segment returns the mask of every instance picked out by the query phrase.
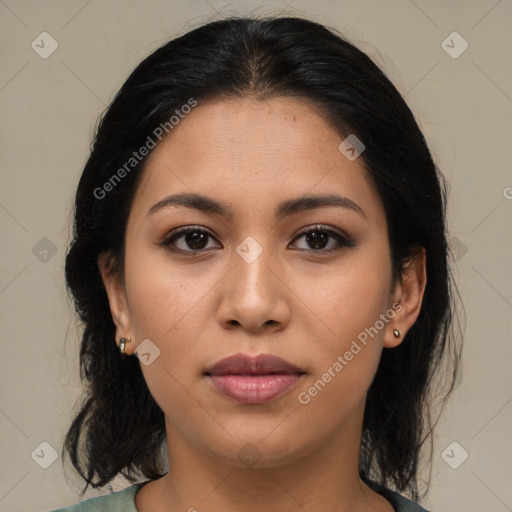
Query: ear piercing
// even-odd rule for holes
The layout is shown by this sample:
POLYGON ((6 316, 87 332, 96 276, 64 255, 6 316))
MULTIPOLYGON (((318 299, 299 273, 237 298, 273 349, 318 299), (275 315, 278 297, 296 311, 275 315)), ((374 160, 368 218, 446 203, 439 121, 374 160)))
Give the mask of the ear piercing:
POLYGON ((126 342, 130 342, 131 340, 132 339, 125 340, 127 339, 123 337, 122 339, 121 337, 119 349, 120 349, 121 358, 124 359, 126 358, 125 348, 126 342))
POLYGON ((393 332, 393 333, 396 338, 400 338, 401 333, 400 332, 398 329, 394 329, 393 332))

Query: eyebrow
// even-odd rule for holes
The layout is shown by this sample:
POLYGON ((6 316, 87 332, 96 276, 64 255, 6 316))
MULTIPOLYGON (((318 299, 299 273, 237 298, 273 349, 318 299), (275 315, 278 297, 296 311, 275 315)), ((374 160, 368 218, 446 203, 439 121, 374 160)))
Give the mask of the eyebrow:
MULTIPOLYGON (((354 211, 367 219, 365 212, 357 203, 345 197, 334 194, 325 194, 323 195, 309 195, 283 201, 278 206, 276 210, 276 218, 281 219, 287 216, 295 214, 302 211, 311 210, 323 207, 340 207, 354 211)), ((193 193, 181 193, 179 194, 167 196, 150 207, 147 215, 152 215, 164 208, 170 206, 180 206, 201 211, 206 213, 215 214, 224 217, 228 217, 232 216, 232 208, 226 203, 206 196, 193 193)))

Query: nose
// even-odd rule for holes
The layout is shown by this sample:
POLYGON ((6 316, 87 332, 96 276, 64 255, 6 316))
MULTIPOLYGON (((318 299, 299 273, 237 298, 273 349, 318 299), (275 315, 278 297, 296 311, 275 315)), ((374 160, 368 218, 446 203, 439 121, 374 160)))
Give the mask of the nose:
POLYGON ((288 300, 290 291, 282 280, 283 273, 273 255, 271 250, 265 248, 258 257, 252 262, 245 261, 238 253, 233 252, 233 261, 229 263, 234 267, 220 283, 221 289, 221 300, 218 311, 218 320, 221 326, 227 329, 240 328, 253 333, 262 333, 273 332, 285 328, 288 324, 291 316, 290 305, 288 300))

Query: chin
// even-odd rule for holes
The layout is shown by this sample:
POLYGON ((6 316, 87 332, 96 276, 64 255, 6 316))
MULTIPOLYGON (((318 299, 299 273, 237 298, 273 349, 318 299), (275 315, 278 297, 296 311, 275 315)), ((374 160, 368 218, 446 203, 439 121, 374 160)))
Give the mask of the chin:
MULTIPOLYGON (((260 469, 276 467, 294 463, 316 450, 319 443, 312 442, 311 436, 298 437, 284 429, 275 429, 278 423, 274 422, 272 428, 263 429, 250 426, 246 429, 237 430, 233 438, 227 434, 217 442, 210 439, 205 445, 209 445, 209 450, 214 457, 231 466, 260 469)), ((225 428, 230 432, 232 430, 225 428)))

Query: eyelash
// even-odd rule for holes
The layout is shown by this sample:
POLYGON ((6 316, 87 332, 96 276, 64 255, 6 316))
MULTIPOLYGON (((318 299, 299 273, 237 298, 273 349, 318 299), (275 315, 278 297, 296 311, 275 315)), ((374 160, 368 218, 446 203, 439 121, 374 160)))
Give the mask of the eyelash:
MULTIPOLYGON (((313 232, 319 232, 327 233, 329 237, 334 238, 339 246, 332 249, 300 249, 298 250, 314 253, 318 253, 329 254, 340 250, 344 247, 355 247, 355 241, 349 237, 340 234, 322 225, 315 225, 314 227, 308 228, 297 234, 293 241, 298 239, 313 232)), ((160 244, 173 252, 178 253, 185 253, 191 255, 208 252, 210 249, 186 250, 171 248, 171 246, 179 239, 189 233, 204 233, 213 238, 215 238, 211 232, 199 226, 189 226, 189 227, 172 232, 160 244)))

